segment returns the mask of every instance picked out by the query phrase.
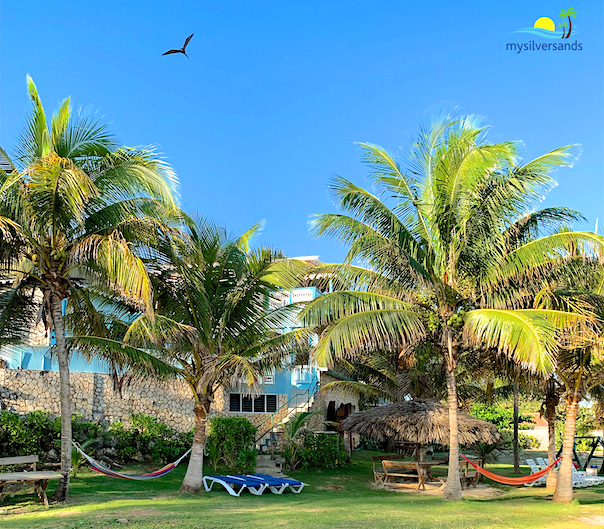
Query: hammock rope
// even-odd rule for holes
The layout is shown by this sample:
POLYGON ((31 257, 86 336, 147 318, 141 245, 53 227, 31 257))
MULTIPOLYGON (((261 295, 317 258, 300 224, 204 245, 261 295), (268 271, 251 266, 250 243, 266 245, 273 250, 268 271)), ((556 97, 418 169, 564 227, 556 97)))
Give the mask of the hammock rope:
POLYGON ((521 485, 533 482, 541 478, 547 474, 562 458, 561 456, 553 463, 538 472, 522 477, 511 477, 499 475, 489 471, 469 460, 465 455, 461 454, 461 456, 481 474, 488 478, 500 483, 510 485, 521 485))
POLYGON ((138 474, 128 474, 117 472, 95 460, 84 452, 77 442, 73 442, 74 446, 91 465, 92 469, 95 471, 110 477, 137 480, 149 480, 164 476, 176 468, 179 463, 193 450, 191 448, 176 461, 165 466, 160 469, 150 473, 137 475, 138 474))

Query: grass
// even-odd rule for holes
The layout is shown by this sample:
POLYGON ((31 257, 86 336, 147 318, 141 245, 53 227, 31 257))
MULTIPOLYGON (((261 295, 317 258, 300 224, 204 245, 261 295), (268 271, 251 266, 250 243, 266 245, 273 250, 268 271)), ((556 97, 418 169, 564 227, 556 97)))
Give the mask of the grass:
MULTIPOLYGON (((140 482, 108 478, 84 469, 72 483, 69 502, 64 505, 52 505, 48 511, 36 503, 30 488, 6 499, 0 517, 0 526, 15 529, 34 528, 38 529, 128 527, 140 529, 288 528, 297 529, 323 527, 353 529, 384 528, 440 529, 451 528, 551 528, 590 527, 589 522, 597 523, 598 518, 604 519, 604 486, 578 490, 573 504, 554 504, 544 488, 500 487, 501 493, 492 499, 467 498, 460 502, 445 502, 438 496, 378 490, 372 487, 371 452, 358 452, 348 467, 342 469, 298 471, 290 474, 310 485, 300 494, 266 495, 259 497, 244 493, 240 498, 231 497, 222 490, 196 495, 181 495, 177 493, 185 471, 185 466, 158 480, 140 482)), ((494 472, 511 474, 508 465, 491 465, 494 472)))

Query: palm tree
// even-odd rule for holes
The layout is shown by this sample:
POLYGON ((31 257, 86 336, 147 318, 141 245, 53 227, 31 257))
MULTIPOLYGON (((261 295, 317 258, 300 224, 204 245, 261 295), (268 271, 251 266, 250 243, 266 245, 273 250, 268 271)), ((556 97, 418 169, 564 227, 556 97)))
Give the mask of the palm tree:
POLYGON ((315 415, 323 413, 319 411, 305 411, 303 412, 298 412, 293 415, 285 422, 280 425, 283 429, 283 433, 285 446, 283 452, 286 461, 288 465, 289 470, 294 470, 299 462, 298 458, 300 450, 302 450, 307 436, 314 433, 312 429, 307 424, 314 414, 315 415))
MULTIPOLYGON (((150 264, 155 291, 156 309, 153 317, 143 313, 130 324, 123 338, 128 347, 146 351, 173 368, 175 374, 183 379, 191 389, 194 399, 195 426, 191 457, 181 488, 182 492, 202 491, 203 463, 207 417, 216 393, 221 388, 227 389, 244 382, 252 391, 260 376, 291 357, 297 347, 308 347, 311 332, 301 329, 281 334, 280 329, 290 326, 296 308, 290 305, 272 310, 274 294, 281 288, 289 289, 295 287, 308 267, 302 263, 284 258, 281 253, 268 248, 250 249, 249 241, 261 229, 258 224, 240 237, 229 237, 222 228, 205 219, 189 224, 187 238, 167 237, 161 254, 165 258, 150 264)), ((119 354, 122 345, 111 341, 79 337, 79 346, 93 349, 103 347, 119 354)))
MULTIPOLYGON (((511 288, 502 308, 490 293, 493 283, 513 285, 516 276, 547 270, 569 241, 580 240, 583 244, 602 247, 603 239, 591 233, 555 233, 520 244, 509 252, 510 228, 541 199, 544 190, 554 183, 548 173, 554 167, 572 164, 574 147, 559 148, 524 165, 518 164, 518 145, 512 142, 490 143, 485 140, 485 127, 475 118, 442 114, 429 121, 411 147, 408 159, 409 169, 405 172, 393 156, 379 146, 360 143, 378 193, 393 198, 392 208, 376 196, 338 176, 330 186, 341 208, 351 215, 327 214, 317 216, 313 224, 317 236, 333 236, 349 248, 345 264, 324 266, 318 273, 340 273, 343 290, 320 296, 301 313, 308 325, 326 325, 313 355, 319 364, 328 365, 341 358, 352 358, 377 349, 397 351, 423 339, 429 340, 445 364, 450 418, 450 462, 459 460, 457 417, 458 401, 455 375, 461 343, 495 348, 528 369, 550 373, 555 366, 556 330, 579 318, 574 313, 541 309, 508 309, 505 305, 515 293, 511 288)), ((458 467, 450 464, 444 496, 449 499, 461 498, 458 467)))
POLYGON ((565 21, 563 21, 558 24, 561 29, 562 27, 563 33, 561 39, 565 38, 566 34, 566 27, 568 27, 568 23, 565 21))
POLYGON ((561 463, 553 499, 560 502, 571 502, 574 496, 572 485, 572 465, 576 420, 580 401, 589 396, 593 392, 600 394, 604 383, 604 355, 602 354, 601 337, 594 337, 594 343, 587 346, 577 347, 573 345, 561 349, 559 362, 558 375, 564 385, 566 405, 566 416, 561 463))
POLYGON ((573 8, 566 10, 568 11, 562 10, 560 13, 560 17, 564 18, 565 17, 569 18, 568 19, 568 26, 569 28, 568 32, 564 38, 569 38, 571 34, 572 30, 572 26, 571 15, 574 19, 576 16, 576 12, 573 8))
POLYGON ((174 207, 175 177, 170 168, 150 149, 118 147, 106 127, 89 115, 72 116, 70 100, 66 99, 48 122, 34 82, 29 76, 27 82, 32 108, 18 143, 13 161, 6 152, 0 151, 10 164, 11 172, 0 171, 0 269, 0 273, 14 280, 12 289, 4 295, 2 321, 3 329, 20 328, 25 332, 27 323, 15 308, 15 299, 41 300, 43 319, 54 332, 56 343, 53 347, 59 366, 61 402, 61 479, 54 498, 63 501, 67 498, 72 449, 69 355, 62 303, 85 285, 109 292, 141 310, 152 310, 151 286, 142 261, 136 256, 134 244, 143 247, 155 224, 153 218, 174 207))

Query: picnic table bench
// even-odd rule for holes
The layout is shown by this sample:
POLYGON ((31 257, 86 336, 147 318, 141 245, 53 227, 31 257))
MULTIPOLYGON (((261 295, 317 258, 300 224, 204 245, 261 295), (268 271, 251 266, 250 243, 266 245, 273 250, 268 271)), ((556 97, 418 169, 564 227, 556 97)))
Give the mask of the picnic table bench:
MULTIPOLYGON (((478 471, 465 460, 461 460, 459 463, 459 471, 461 487, 464 489, 470 486, 476 487, 480 478, 478 471)), ((447 477, 445 476, 440 476, 436 478, 442 483, 441 489, 445 488, 447 477)), ((482 466, 482 459, 472 458, 473 462, 479 466, 482 466)))
POLYGON ((386 460, 390 460, 401 461, 405 459, 405 454, 390 454, 388 455, 373 456, 372 459, 374 478, 376 484, 381 484, 384 480, 385 476, 384 469, 382 465, 382 461, 386 460))
POLYGON ((36 465, 39 460, 38 455, 31 455, 27 456, 0 458, 0 466, 27 464, 32 464, 32 471, 0 473, 0 503, 3 499, 4 495, 4 486, 11 484, 28 484, 33 486, 40 501, 43 501, 46 508, 49 507, 46 491, 49 479, 61 479, 61 474, 51 471, 36 471, 36 465))
POLYGON ((382 465, 384 469, 384 488, 395 488, 404 487, 404 484, 400 483, 401 479, 414 482, 417 481, 417 490, 426 489, 426 483, 434 482, 431 472, 432 467, 437 465, 444 464, 445 460, 416 461, 382 460, 382 465))

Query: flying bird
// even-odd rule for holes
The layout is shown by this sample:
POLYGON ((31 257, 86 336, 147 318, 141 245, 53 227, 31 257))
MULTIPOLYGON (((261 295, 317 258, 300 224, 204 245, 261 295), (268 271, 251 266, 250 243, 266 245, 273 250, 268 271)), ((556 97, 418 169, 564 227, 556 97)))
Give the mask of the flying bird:
POLYGON ((177 53, 181 53, 185 55, 188 59, 188 55, 186 53, 186 48, 189 42, 194 35, 195 34, 191 34, 185 41, 184 46, 180 49, 172 49, 162 54, 163 55, 165 55, 177 53))

